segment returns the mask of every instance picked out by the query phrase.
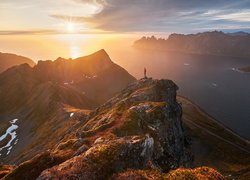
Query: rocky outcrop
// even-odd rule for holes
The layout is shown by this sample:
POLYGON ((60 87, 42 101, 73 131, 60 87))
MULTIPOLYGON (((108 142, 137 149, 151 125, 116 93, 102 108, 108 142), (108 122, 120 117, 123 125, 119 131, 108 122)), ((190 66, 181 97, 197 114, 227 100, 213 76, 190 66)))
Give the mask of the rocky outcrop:
POLYGON ((131 84, 118 95, 91 113, 89 117, 81 126, 76 128, 76 132, 77 137, 88 141, 92 148, 76 157, 67 161, 63 164, 43 172, 40 178, 45 178, 61 176, 70 177, 76 175, 80 178, 86 177, 91 178, 91 176, 87 176, 89 170, 92 174, 97 174, 98 169, 105 169, 102 175, 94 178, 99 179, 97 178, 109 176, 113 173, 128 169, 126 168, 142 169, 148 166, 151 168, 156 168, 167 173, 171 169, 175 169, 179 167, 190 167, 192 163, 192 154, 190 151, 190 143, 183 129, 181 117, 182 113, 181 106, 176 101, 176 91, 178 88, 172 81, 164 80, 143 79, 131 84), (113 166, 111 159, 106 162, 107 154, 104 159, 95 154, 90 153, 103 148, 108 149, 104 151, 113 151, 118 153, 117 155, 111 154, 118 157, 113 166), (97 163, 94 169, 88 166, 92 166, 88 160, 90 154, 97 159, 101 159, 108 164, 97 163), (65 174, 58 173, 60 169, 65 169, 65 174), (71 168, 73 164, 77 164, 77 162, 81 162, 82 166, 77 165, 71 168), (122 142, 122 149, 115 146, 120 146, 122 142), (106 171, 106 167, 111 168, 106 171))
POLYGON ((186 167, 190 166, 192 162, 192 155, 190 151, 190 146, 189 141, 183 129, 181 117, 182 115, 182 109, 176 100, 176 92, 178 88, 171 80, 163 80, 143 79, 131 84, 118 95, 98 110, 102 111, 109 106, 119 109, 123 109, 122 124, 121 122, 113 128, 112 132, 118 136, 149 134, 154 140, 154 150, 152 156, 152 163, 164 172, 181 166, 186 167))
POLYGON ((74 178, 79 179, 107 179, 112 174, 120 171, 127 168, 142 168, 146 167, 148 161, 153 151, 153 147, 154 143, 153 139, 149 137, 143 137, 136 136, 132 137, 117 138, 113 140, 105 139, 105 143, 97 143, 91 148, 87 151, 81 155, 75 157, 61 164, 50 169, 46 170, 39 176, 38 180, 53 179, 63 179, 61 178, 72 179, 74 178))

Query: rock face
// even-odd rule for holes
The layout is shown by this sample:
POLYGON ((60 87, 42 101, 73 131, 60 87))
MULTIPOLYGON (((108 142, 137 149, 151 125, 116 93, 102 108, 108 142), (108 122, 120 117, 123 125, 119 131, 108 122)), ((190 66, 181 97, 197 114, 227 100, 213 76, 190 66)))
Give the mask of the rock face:
POLYGON ((144 49, 161 50, 172 51, 188 53, 196 54, 217 55, 227 56, 244 57, 250 57, 250 34, 242 32, 236 33, 226 33, 215 31, 211 32, 206 32, 202 33, 185 35, 181 34, 172 34, 166 39, 158 39, 153 36, 151 37, 144 37, 134 43, 134 46, 138 48, 144 49))

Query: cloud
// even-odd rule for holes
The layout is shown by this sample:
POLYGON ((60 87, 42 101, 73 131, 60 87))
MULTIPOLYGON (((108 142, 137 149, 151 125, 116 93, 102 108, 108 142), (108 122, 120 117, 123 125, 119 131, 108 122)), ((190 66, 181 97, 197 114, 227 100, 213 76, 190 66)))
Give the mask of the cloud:
POLYGON ((250 10, 243 12, 239 12, 227 14, 223 14, 216 17, 219 19, 232 20, 236 21, 245 22, 250 22, 250 10))
MULTIPOLYGON (((42 29, 40 30, 26 30, 28 31, 22 30, 24 31, 18 30, 1 31, 0 32, 0 36, 3 35, 50 35, 67 34, 71 34, 66 32, 54 30, 49 29, 45 30, 47 29, 42 29)), ((90 30, 92 31, 81 31, 77 33, 79 34, 111 34, 114 32, 108 31, 94 31, 90 30)))
MULTIPOLYGON (((102 5, 102 10, 90 17, 78 16, 73 17, 76 21, 84 23, 90 23, 97 29, 120 32, 149 31, 156 31, 161 32, 168 31, 189 31, 193 29, 206 28, 210 29, 214 26, 218 27, 220 26, 227 27, 240 27, 237 23, 240 22, 249 22, 250 8, 250 1, 220 0, 211 0, 207 1, 195 0, 151 0, 73 0, 80 3, 89 3, 102 5), (232 25, 234 22, 237 25, 232 25), (245 11, 242 13, 242 9, 245 11)), ((68 16, 58 14, 51 16, 58 19, 64 19, 68 16)), ((250 24, 243 24, 245 28, 250 24)))
POLYGON ((250 2, 249 0, 211 0, 207 1, 203 0, 64 0, 56 1, 46 0, 42 1, 38 0, 1 0, 0 7, 0 14, 3 18, 1 23, 7 28, 9 24, 19 25, 20 29, 37 28, 51 28, 55 27, 59 24, 66 22, 72 21, 76 23, 81 23, 94 30, 98 30, 110 32, 183 32, 187 33, 204 29, 214 29, 221 27, 228 29, 232 28, 237 29, 239 28, 250 29, 250 2), (34 6, 27 13, 23 10, 15 11, 15 18, 13 15, 13 10, 9 7, 27 7, 30 5, 34 6), (31 13, 33 18, 29 17, 31 13), (25 28, 23 22, 25 22, 25 28), (18 21, 13 20, 18 19, 18 21))
POLYGON ((106 0, 73 0, 76 2, 88 4, 95 4, 104 5, 102 6, 106 5, 107 5, 107 4, 106 0))
POLYGON ((41 29, 43 30, 28 30, 26 31, 22 30, 24 31, 18 30, 12 30, 0 31, 0 35, 43 35, 48 34, 46 35, 51 34, 58 34, 58 32, 54 30, 47 30, 41 29))

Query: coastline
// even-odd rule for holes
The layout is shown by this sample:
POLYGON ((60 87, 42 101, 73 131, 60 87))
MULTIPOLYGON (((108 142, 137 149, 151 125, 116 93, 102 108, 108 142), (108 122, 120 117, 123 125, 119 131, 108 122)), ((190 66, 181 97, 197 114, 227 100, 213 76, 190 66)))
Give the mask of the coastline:
POLYGON ((197 105, 187 98, 183 96, 177 96, 177 101, 182 104, 182 118, 183 126, 185 131, 190 137, 190 141, 193 153, 194 153, 194 167, 206 166, 214 168, 230 179, 250 178, 249 172, 250 168, 250 142, 236 133, 232 130, 221 123, 197 105))
POLYGON ((207 118, 220 126, 225 129, 230 133, 242 140, 248 143, 249 144, 250 144, 250 140, 247 139, 247 138, 240 135, 229 127, 228 127, 222 123, 217 119, 211 115, 207 113, 204 109, 187 97, 186 97, 182 95, 178 95, 177 97, 177 101, 179 102, 178 100, 182 101, 179 103, 183 103, 184 102, 191 105, 192 106, 201 114, 207 118))

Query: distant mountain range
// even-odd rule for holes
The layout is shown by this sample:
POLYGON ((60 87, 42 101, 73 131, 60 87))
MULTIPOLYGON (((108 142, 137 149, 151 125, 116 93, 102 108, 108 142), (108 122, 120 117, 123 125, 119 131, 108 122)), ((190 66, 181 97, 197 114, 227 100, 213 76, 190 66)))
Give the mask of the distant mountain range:
POLYGON ((1 53, 0 51, 0 73, 15 65, 18 65, 26 63, 30 65, 32 68, 35 64, 34 61, 28 58, 21 56, 13 54, 7 53, 1 53))
POLYGON ((225 56, 246 57, 250 58, 250 34, 244 32, 228 33, 224 33, 220 31, 214 31, 212 32, 207 32, 195 34, 190 34, 186 35, 180 34, 171 34, 167 39, 157 38, 153 36, 151 37, 144 37, 134 42, 134 47, 142 49, 160 50, 167 51, 183 52, 186 53, 201 54, 216 55, 225 56))

